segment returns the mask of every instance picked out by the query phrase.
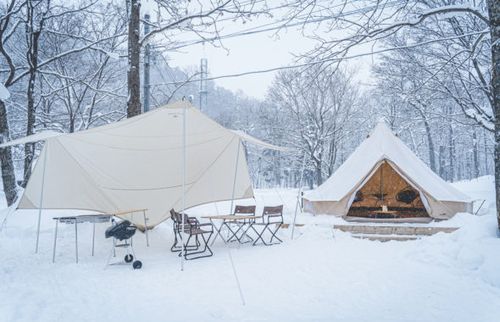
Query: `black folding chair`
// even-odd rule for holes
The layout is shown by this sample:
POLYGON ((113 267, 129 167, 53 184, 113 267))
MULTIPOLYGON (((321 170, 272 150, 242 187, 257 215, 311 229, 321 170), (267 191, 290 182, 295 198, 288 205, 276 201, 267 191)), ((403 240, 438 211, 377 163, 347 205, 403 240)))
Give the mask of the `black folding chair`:
POLYGON ((276 235, 280 228, 283 223, 283 205, 272 207, 264 207, 262 217, 261 216, 262 221, 260 222, 256 221, 250 226, 257 235, 257 237, 252 245, 256 245, 260 240, 264 245, 268 246, 280 243, 283 241, 276 235), (269 241, 270 242, 266 242, 263 236, 266 231, 271 234, 269 241), (270 229, 272 225, 275 225, 274 229, 270 229), (260 232, 256 227, 261 227, 260 232), (273 243, 273 239, 275 239, 278 241, 273 243))
POLYGON ((197 218, 188 216, 177 212, 173 209, 170 210, 171 216, 173 221, 174 239, 174 243, 171 248, 171 252, 182 252, 186 260, 190 260, 200 258, 213 256, 213 253, 208 244, 213 233, 213 225, 210 223, 200 223, 197 218), (188 236, 184 244, 181 232, 182 232, 188 236))
POLYGON ((246 206, 236 205, 235 208, 234 214, 237 215, 255 215, 256 210, 256 206, 252 205, 250 206, 246 206))

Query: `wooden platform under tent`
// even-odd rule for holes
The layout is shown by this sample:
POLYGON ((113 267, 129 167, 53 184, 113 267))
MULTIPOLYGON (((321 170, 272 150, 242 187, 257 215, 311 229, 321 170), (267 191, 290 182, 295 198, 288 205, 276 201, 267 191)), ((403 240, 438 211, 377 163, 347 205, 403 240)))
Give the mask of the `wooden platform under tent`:
POLYGON ((378 218, 347 216, 343 218, 346 222, 361 223, 429 223, 436 220, 428 216, 426 217, 418 217, 396 218, 378 218))
POLYGON ((334 225, 334 230, 338 230, 346 233, 350 233, 353 238, 365 239, 384 242, 389 241, 403 241, 416 240, 425 237, 431 236, 440 233, 452 233, 459 229, 458 227, 441 227, 431 226, 420 223, 415 223, 415 225, 398 225, 382 224, 384 225, 370 223, 364 224, 355 224, 334 225))

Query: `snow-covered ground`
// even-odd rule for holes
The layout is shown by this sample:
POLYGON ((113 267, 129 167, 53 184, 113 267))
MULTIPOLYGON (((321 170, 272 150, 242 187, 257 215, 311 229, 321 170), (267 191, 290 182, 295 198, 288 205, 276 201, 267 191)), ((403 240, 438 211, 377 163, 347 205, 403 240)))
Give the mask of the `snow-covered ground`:
MULTIPOLYGON (((45 213, 42 225, 39 254, 34 255, 36 211, 19 211, 9 216, 0 234, 0 321, 231 321, 500 321, 500 240, 497 236, 492 177, 484 177, 470 182, 455 183, 457 187, 477 199, 488 199, 476 216, 461 213, 449 221, 439 222, 440 226, 461 227, 453 234, 440 234, 414 241, 385 243, 354 239, 345 233, 332 232, 332 224, 343 220, 327 216, 298 215, 297 221, 306 225, 298 229, 295 240, 290 240, 290 230, 281 230, 283 244, 273 247, 242 245, 224 246, 219 240, 213 247, 216 256, 185 263, 184 271, 180 271, 180 262, 177 256, 169 251, 173 238, 169 221, 150 232, 151 247, 145 247, 144 235, 138 233, 134 241, 136 253, 144 263, 143 269, 135 271, 128 266, 104 267, 111 243, 103 237, 104 226, 98 226, 95 257, 90 256, 91 226, 80 225, 80 264, 74 264, 73 226, 60 225, 56 264, 52 263, 53 222, 50 217, 57 212, 45 213), (232 257, 242 292, 241 297, 231 263, 232 257)), ((258 206, 285 204, 286 222, 291 222, 295 206, 295 190, 257 190, 258 206)), ((198 208, 193 213, 226 213, 227 203, 198 208)), ((0 216, 0 223, 8 213, 5 209, 0 216)))

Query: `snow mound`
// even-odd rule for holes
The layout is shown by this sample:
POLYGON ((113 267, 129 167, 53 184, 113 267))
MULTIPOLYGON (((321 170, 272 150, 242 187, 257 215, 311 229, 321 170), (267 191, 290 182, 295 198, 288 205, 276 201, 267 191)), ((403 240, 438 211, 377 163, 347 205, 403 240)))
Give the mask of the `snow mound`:
POLYGON ((477 269, 483 264, 484 260, 484 259, 483 255, 479 253, 472 247, 464 247, 459 250, 457 257, 457 259, 462 267, 466 269, 472 270, 476 270, 477 269))

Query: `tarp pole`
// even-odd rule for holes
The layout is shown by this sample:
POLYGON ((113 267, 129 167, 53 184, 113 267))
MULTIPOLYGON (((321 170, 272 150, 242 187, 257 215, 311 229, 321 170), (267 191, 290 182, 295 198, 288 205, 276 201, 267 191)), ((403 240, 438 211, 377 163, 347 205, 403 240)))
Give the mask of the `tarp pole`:
POLYGON ((302 166, 300 178, 299 182, 299 186, 297 198, 294 215, 292 227, 291 238, 293 241, 297 214, 300 201, 302 187, 303 183, 303 179, 305 168, 306 155, 305 152, 303 158, 302 162, 302 166))
POLYGON ((182 147, 183 145, 182 154, 182 200, 181 223, 181 231, 179 235, 180 236, 181 246, 180 256, 181 260, 181 272, 184 268, 184 246, 185 248, 184 242, 182 236, 184 232, 185 227, 184 226, 184 221, 186 201, 186 170, 187 152, 186 154, 187 147, 186 143, 187 139, 186 126, 187 122, 186 119, 187 115, 186 111, 186 107, 183 107, 183 124, 182 147))
POLYGON ((229 212, 232 213, 234 204, 235 192, 236 183, 237 179, 237 176, 239 161, 240 150, 241 140, 242 139, 238 138, 238 142, 237 151, 235 168, 234 175, 231 200, 230 208, 229 212))
POLYGON ((48 141, 47 140, 42 151, 44 153, 43 164, 42 179, 40 195, 39 204, 37 226, 37 231, 36 242, 35 253, 38 253, 39 243, 40 228, 41 222, 41 217, 43 205, 43 201, 44 189, 45 181, 46 163, 47 151, 46 151, 48 143, 48 141))

